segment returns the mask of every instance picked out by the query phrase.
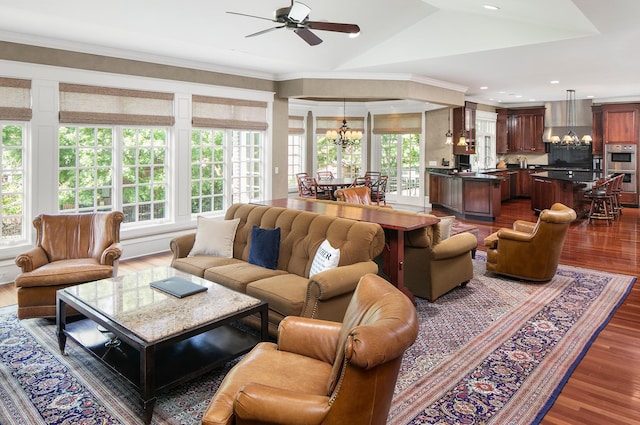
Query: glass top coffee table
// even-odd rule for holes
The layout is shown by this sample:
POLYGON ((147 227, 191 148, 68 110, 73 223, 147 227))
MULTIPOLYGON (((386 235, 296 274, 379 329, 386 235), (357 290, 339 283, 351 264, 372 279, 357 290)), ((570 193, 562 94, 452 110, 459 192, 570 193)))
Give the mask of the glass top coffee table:
POLYGON ((145 424, 151 421, 157 391, 179 384, 213 369, 251 350, 257 343, 268 339, 268 308, 267 303, 217 284, 168 267, 158 267, 122 276, 68 287, 57 292, 57 333, 60 350, 64 353, 67 337, 73 340, 137 388, 142 400, 145 424), (181 298, 151 288, 150 283, 172 277, 179 277, 207 287, 207 291, 181 298), (260 314, 261 326, 259 334, 244 327, 231 325, 241 319, 256 314, 260 314), (83 319, 67 321, 66 306, 70 306, 83 315, 83 319))

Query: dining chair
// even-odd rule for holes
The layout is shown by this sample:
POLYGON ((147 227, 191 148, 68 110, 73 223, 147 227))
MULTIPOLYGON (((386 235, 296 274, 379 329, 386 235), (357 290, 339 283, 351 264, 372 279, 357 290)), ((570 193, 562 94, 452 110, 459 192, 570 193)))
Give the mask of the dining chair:
POLYGON ((334 179, 334 175, 333 175, 332 171, 324 170, 322 171, 318 171, 317 174, 317 179, 320 180, 330 180, 334 179))
POLYGON ((377 182, 371 184, 371 197, 372 201, 379 205, 381 201, 386 206, 386 190, 388 179, 388 175, 381 175, 377 182))
POLYGON ((323 186, 318 183, 316 179, 307 175, 308 176, 301 176, 299 179, 299 196, 303 198, 326 199, 332 199, 331 194, 331 189, 323 186))

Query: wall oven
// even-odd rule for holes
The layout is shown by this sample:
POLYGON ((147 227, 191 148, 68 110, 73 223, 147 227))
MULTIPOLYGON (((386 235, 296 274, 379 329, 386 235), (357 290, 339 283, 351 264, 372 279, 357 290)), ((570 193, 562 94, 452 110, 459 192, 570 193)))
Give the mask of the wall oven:
POLYGON ((624 174, 622 189, 623 192, 637 193, 637 145, 605 144, 605 174, 610 175, 624 174))
POLYGON ((607 144, 605 146, 605 171, 610 174, 615 172, 632 171, 637 171, 637 145, 607 144))

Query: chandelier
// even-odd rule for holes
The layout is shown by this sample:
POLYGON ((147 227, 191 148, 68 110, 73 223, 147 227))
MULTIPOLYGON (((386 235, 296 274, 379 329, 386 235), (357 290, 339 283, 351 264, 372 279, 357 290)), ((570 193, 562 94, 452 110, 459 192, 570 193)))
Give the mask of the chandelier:
MULTIPOLYGON (((575 102, 575 90, 567 90, 566 101, 566 109, 567 131, 561 140, 563 144, 573 144, 578 145, 582 143, 588 145, 591 143, 592 139, 590 135, 584 135, 581 140, 574 130, 576 121, 575 102)), ((560 138, 557 135, 550 138, 552 143, 556 143, 560 142, 560 138)))
POLYGON ((325 137, 339 146, 349 146, 354 144, 358 142, 362 139, 363 133, 360 131, 353 131, 348 127, 346 119, 346 100, 343 99, 343 118, 342 125, 339 129, 335 130, 328 130, 325 137))

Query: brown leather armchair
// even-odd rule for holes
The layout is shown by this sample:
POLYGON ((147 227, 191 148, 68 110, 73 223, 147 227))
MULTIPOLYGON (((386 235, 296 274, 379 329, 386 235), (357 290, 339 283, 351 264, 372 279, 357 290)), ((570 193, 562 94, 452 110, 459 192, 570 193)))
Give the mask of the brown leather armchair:
MULTIPOLYGON (((377 205, 372 199, 371 192, 371 188, 368 186, 354 186, 350 187, 336 190, 334 194, 337 201, 339 201, 363 205, 377 205)), ((390 206, 385 205, 381 206, 382 207, 387 208, 391 208, 390 206)))
POLYGON ((484 242, 487 249, 486 270, 501 274, 530 281, 548 281, 555 275, 566 235, 571 222, 576 219, 576 211, 560 203, 556 203, 549 209, 545 209, 540 213, 537 223, 520 220, 514 221, 512 229, 503 228, 487 237, 484 242))
POLYGON ((399 290, 375 274, 368 274, 360 279, 342 323, 291 316, 286 317, 280 324, 277 344, 266 342, 260 343, 227 374, 210 403, 202 419, 203 425, 226 424, 373 424, 385 424, 390 406, 403 353, 416 340, 418 329, 417 314, 411 301, 399 290))
POLYGON ((55 317, 56 309, 56 290, 73 285, 111 277, 117 275, 117 262, 122 253, 119 237, 120 225, 124 219, 124 213, 118 211, 107 213, 46 215, 42 213, 32 221, 36 231, 36 246, 28 251, 17 256, 15 260, 16 265, 21 268, 21 273, 16 277, 15 284, 17 289, 18 315, 20 319, 36 317, 55 317))

